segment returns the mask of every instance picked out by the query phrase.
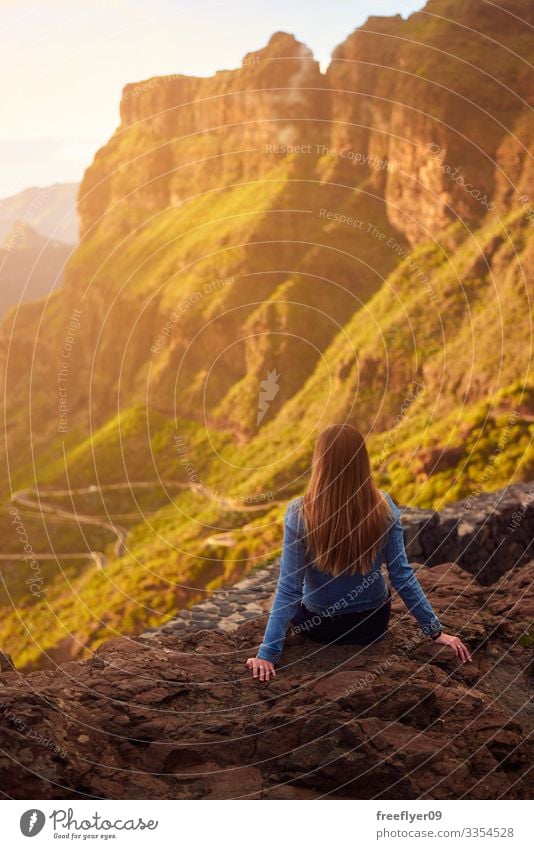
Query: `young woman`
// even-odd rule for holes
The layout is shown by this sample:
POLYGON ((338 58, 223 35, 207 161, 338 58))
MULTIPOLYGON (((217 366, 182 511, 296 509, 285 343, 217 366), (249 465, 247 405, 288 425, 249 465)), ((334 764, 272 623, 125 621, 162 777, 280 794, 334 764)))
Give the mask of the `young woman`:
POLYGON ((345 643, 365 645, 383 638, 387 631, 391 605, 391 594, 381 571, 381 563, 385 560, 391 583, 417 621, 424 635, 440 644, 448 645, 463 663, 471 660, 469 650, 459 638, 443 633, 440 622, 427 599, 406 557, 400 511, 390 496, 377 488, 372 475, 368 454, 363 435, 350 424, 328 426, 318 437, 313 455, 311 480, 305 495, 289 503, 285 516, 284 539, 277 590, 263 640, 256 657, 245 662, 255 678, 265 682, 276 675, 275 664, 280 660, 287 629, 290 624, 313 640, 323 643, 345 643))

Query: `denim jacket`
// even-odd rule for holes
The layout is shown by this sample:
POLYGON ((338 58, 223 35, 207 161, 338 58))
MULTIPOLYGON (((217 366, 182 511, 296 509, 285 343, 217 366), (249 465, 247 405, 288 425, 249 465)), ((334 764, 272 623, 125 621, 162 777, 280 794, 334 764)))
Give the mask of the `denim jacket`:
POLYGON ((302 497, 289 502, 285 516, 283 545, 277 589, 263 640, 256 656, 276 663, 280 660, 287 629, 301 602, 309 609, 324 616, 364 610, 378 606, 388 598, 388 588, 380 567, 385 559, 390 582, 419 624, 424 635, 431 635, 441 629, 441 624, 428 601, 406 556, 401 519, 401 512, 388 493, 384 493, 392 511, 392 520, 383 545, 377 554, 371 571, 364 575, 358 573, 351 575, 344 572, 336 576, 319 571, 308 555, 304 539, 304 527, 301 513, 302 497))

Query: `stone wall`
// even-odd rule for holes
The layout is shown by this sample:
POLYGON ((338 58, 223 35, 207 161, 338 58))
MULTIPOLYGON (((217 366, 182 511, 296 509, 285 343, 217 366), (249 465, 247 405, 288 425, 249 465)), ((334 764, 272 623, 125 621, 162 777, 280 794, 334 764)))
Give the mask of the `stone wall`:
MULTIPOLYGON (((401 508, 407 554, 411 563, 432 567, 447 563, 455 563, 472 576, 477 585, 488 586, 494 584, 503 574, 533 558, 531 545, 534 534, 534 483, 513 484, 495 493, 483 494, 449 505, 439 512, 408 507, 401 508)), ((179 611, 176 617, 160 628, 145 633, 145 635, 170 634, 190 630, 210 629, 220 633, 231 632, 248 619, 255 619, 268 611, 275 588, 279 569, 279 562, 275 561, 256 571, 233 586, 213 593, 208 600, 196 604, 191 609, 179 611)))
POLYGON ((502 575, 519 564, 532 558, 532 542, 534 535, 534 482, 513 485, 493 493, 470 496, 462 501, 448 505, 440 511, 405 508, 402 519, 405 530, 406 547, 410 559, 432 567, 445 562, 454 562, 476 577, 477 582, 483 585, 493 584, 502 575))

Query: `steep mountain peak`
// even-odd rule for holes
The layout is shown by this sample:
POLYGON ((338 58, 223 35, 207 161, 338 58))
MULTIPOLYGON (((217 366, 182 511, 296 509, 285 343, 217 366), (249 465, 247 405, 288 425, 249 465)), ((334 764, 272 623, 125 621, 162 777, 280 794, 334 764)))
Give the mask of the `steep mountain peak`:
POLYGON ((14 226, 14 222, 21 221, 31 225, 37 233, 72 244, 77 243, 78 233, 76 211, 76 199, 78 188, 78 183, 55 183, 48 186, 35 186, 29 187, 18 193, 0 200, 0 244, 14 226))
POLYGON ((16 219, 0 245, 1 249, 11 252, 16 249, 21 249, 34 251, 46 248, 60 248, 65 249, 71 246, 61 240, 48 237, 39 232, 25 220, 21 219, 16 219))
POLYGON ((192 77, 179 74, 158 77, 125 86, 120 106, 121 124, 107 146, 99 151, 84 177, 79 200, 80 227, 82 235, 124 196, 126 183, 135 186, 135 202, 115 208, 120 218, 119 226, 125 234, 149 210, 161 209, 199 191, 204 192, 240 178, 255 180, 270 171, 284 153, 283 148, 326 142, 329 103, 324 77, 310 49, 289 33, 275 32, 265 47, 246 54, 240 67, 219 71, 211 77, 192 77), (120 164, 130 160, 129 169, 109 167, 113 160, 120 164), (196 164, 209 162, 209 166, 196 164))
POLYGON ((40 234, 26 221, 19 219, 14 221, 11 228, 5 237, 1 246, 3 250, 12 251, 15 249, 34 249, 39 248, 45 244, 48 240, 40 234))
POLYGON ((252 68, 257 69, 259 77, 273 79, 276 85, 282 83, 298 73, 300 79, 305 77, 308 72, 312 75, 321 75, 319 64, 314 58, 313 53, 308 46, 296 39, 294 35, 279 30, 273 34, 265 47, 246 54, 242 63, 243 68, 248 70, 252 68))
POLYGON ((283 31, 276 31, 270 38, 266 46, 258 51, 254 51, 246 55, 245 59, 249 56, 255 56, 260 55, 264 57, 276 57, 291 58, 295 56, 299 58, 313 58, 313 52, 304 43, 299 41, 294 35, 283 31))

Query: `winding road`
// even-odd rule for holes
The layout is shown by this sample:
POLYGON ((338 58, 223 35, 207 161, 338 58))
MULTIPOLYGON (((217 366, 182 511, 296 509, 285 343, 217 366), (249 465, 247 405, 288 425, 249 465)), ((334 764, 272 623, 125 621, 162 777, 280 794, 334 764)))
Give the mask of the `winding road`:
MULTIPOLYGON (((54 489, 42 490, 22 489, 12 494, 12 502, 16 505, 36 511, 28 515, 32 517, 40 516, 44 513, 60 520, 95 526, 111 531, 116 538, 113 550, 114 557, 121 557, 126 551, 128 529, 112 521, 106 521, 98 516, 70 511, 43 500, 43 496, 50 498, 70 496, 77 494, 89 494, 132 489, 163 487, 193 490, 199 492, 208 499, 217 503, 224 509, 234 512, 250 513, 264 510, 268 507, 281 502, 269 498, 258 504, 249 504, 217 493, 200 483, 162 480, 158 481, 140 481, 98 485, 94 484, 70 489, 54 489)), ((107 564, 107 557, 103 552, 95 551, 50 554, 33 553, 32 557, 36 560, 85 559, 89 556, 100 569, 107 564)), ((231 534, 228 530, 219 534, 211 536, 206 540, 209 545, 230 545, 231 534)), ((0 554, 0 560, 14 560, 19 558, 14 554, 0 554)))

